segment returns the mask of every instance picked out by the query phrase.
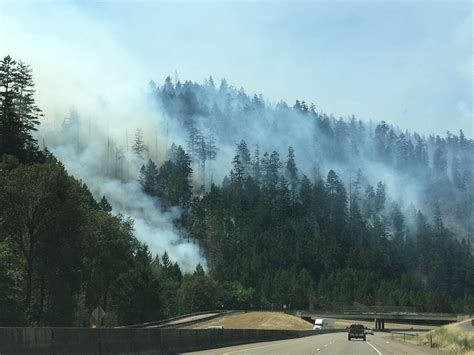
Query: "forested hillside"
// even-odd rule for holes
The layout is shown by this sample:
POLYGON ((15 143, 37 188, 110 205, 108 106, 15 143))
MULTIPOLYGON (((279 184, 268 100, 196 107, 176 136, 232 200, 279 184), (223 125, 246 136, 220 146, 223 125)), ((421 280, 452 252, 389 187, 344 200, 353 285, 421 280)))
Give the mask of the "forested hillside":
POLYGON ((473 141, 461 133, 443 138, 404 132, 385 123, 364 123, 356 119, 334 119, 299 101, 293 108, 283 103, 272 106, 256 95, 252 100, 242 90, 238 91, 223 82, 218 90, 210 79, 205 85, 172 83, 168 78, 160 88, 153 83, 147 97, 157 118, 170 124, 169 146, 165 155, 152 154, 153 141, 148 132, 137 131, 132 145, 121 148, 119 143, 106 140, 106 149, 92 159, 102 178, 93 180, 91 175, 72 177, 68 172, 73 160, 100 149, 82 132, 80 115, 72 111, 56 134, 61 137, 40 151, 36 136, 51 137, 39 129, 43 117, 34 100, 34 83, 30 67, 7 56, 0 62, 0 325, 91 325, 90 312, 99 305, 106 311, 105 325, 120 325, 155 320, 189 312, 220 308, 237 309, 281 309, 283 304, 292 309, 337 309, 342 306, 369 305, 407 307, 440 312, 474 312, 474 264, 472 252, 473 141), (171 240, 166 247, 198 244, 206 260, 188 273, 166 253, 152 254, 146 244, 136 236, 152 233, 156 244, 171 240), (143 228, 141 220, 154 221, 173 213, 170 229, 143 228), (171 229, 179 240, 167 239, 171 229), (102 152, 106 159, 100 165, 102 152))
POLYGON ((391 200, 397 202, 402 209, 420 209, 432 218, 438 206, 446 224, 461 238, 472 237, 474 230, 471 222, 474 218, 473 200, 474 190, 474 141, 466 136, 462 130, 456 133, 447 132, 445 137, 407 131, 383 121, 365 123, 353 116, 345 119, 319 112, 315 105, 297 101, 292 107, 282 101, 276 104, 266 103, 261 95, 248 96, 243 89, 237 90, 223 80, 217 89, 211 76, 203 86, 189 81, 182 84, 178 81, 174 84, 168 76, 161 88, 151 81, 150 86, 150 98, 164 111, 171 122, 176 121, 187 131, 187 149, 195 165, 197 175, 201 181, 209 181, 213 175, 222 176, 228 173, 219 166, 229 166, 235 147, 241 140, 245 141, 252 157, 248 158, 240 153, 242 159, 257 160, 275 151, 285 160, 290 145, 296 155, 299 169, 295 176, 299 180, 303 174, 311 178, 326 175, 331 168, 340 176, 347 189, 351 180, 362 199, 378 189, 392 197, 378 207, 385 215, 390 209, 391 200))
MULTIPOLYGON (((266 103, 261 96, 248 97, 242 89, 236 90, 223 81, 217 89, 211 77, 203 86, 190 82, 173 84, 169 76, 160 88, 152 81, 150 97, 171 121, 178 121, 187 132, 188 159, 182 159, 182 148, 171 147, 168 160, 159 169, 151 160, 142 169, 141 180, 144 192, 185 208, 184 225, 192 237, 198 240, 206 254, 210 273, 217 280, 238 282, 257 291, 259 306, 291 305, 296 308, 330 308, 357 303, 369 305, 413 306, 426 311, 449 311, 461 306, 472 307, 474 284, 472 245, 474 140, 466 138, 462 130, 456 135, 448 132, 445 138, 403 131, 384 122, 364 123, 354 117, 337 119, 317 111, 316 107, 299 100, 292 108, 283 102, 273 105, 266 103), (183 164, 194 167, 202 185, 190 200, 187 196, 179 200, 169 191, 175 180, 168 167, 183 164), (220 151, 227 152, 230 146, 235 146, 235 156, 226 165, 219 158, 220 151), (231 167, 221 182, 214 180, 222 166, 231 167)), ((189 167, 184 174, 191 177, 189 167)))

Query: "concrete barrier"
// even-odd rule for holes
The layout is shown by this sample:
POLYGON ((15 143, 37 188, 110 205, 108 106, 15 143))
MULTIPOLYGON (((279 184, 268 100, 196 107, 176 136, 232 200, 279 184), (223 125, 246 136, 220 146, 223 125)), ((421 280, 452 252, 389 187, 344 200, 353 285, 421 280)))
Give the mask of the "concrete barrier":
POLYGON ((125 329, 103 328, 98 329, 80 328, 0 328, 0 355, 123 355, 136 355, 169 354, 209 349, 241 344, 303 337, 314 335, 345 331, 341 330, 303 331, 279 330, 226 329, 220 330, 194 329, 125 329))

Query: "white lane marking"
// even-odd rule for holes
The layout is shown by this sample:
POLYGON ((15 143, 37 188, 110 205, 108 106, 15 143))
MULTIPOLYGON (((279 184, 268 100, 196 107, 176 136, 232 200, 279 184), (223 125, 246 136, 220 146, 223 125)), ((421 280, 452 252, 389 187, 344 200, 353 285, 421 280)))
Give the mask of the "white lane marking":
POLYGON ((320 348, 319 348, 315 351, 320 351, 320 348))
POLYGON ((227 352, 222 353, 222 355, 234 354, 236 353, 245 352, 251 350, 260 349, 274 346, 278 346, 280 344, 278 343, 274 344, 272 344, 268 345, 260 346, 239 350, 227 352))
POLYGON ((382 353, 370 343, 367 341, 365 342, 372 347, 379 355, 382 355, 382 353))
POLYGON ((387 341, 386 340, 386 344, 389 344, 391 342, 387 341))
POLYGON ((325 344, 324 347, 327 347, 329 345, 325 344))

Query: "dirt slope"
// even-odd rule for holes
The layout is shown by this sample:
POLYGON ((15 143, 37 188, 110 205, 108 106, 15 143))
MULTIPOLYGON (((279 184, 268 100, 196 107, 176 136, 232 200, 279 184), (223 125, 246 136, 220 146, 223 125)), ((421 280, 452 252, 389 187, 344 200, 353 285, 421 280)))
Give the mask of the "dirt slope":
POLYGON ((190 326, 193 329, 204 329, 210 326, 222 326, 226 329, 273 329, 296 330, 311 330, 312 326, 310 323, 305 321, 300 318, 287 314, 274 312, 249 312, 247 313, 242 313, 226 315, 219 318, 190 326))

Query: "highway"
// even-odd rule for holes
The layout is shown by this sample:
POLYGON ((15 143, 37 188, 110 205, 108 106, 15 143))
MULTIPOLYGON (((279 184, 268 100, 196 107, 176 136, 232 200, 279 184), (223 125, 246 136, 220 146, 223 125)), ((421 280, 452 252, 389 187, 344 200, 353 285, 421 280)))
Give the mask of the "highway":
POLYGON ((392 355, 408 354, 412 355, 423 354, 443 354, 445 353, 432 349, 419 347, 409 344, 397 342, 391 339, 390 334, 384 333, 375 333, 375 335, 368 335, 366 343, 360 339, 348 341, 346 333, 333 333, 294 339, 234 346, 190 353, 189 354, 263 354, 291 354, 326 355, 330 354, 357 355, 392 355))

